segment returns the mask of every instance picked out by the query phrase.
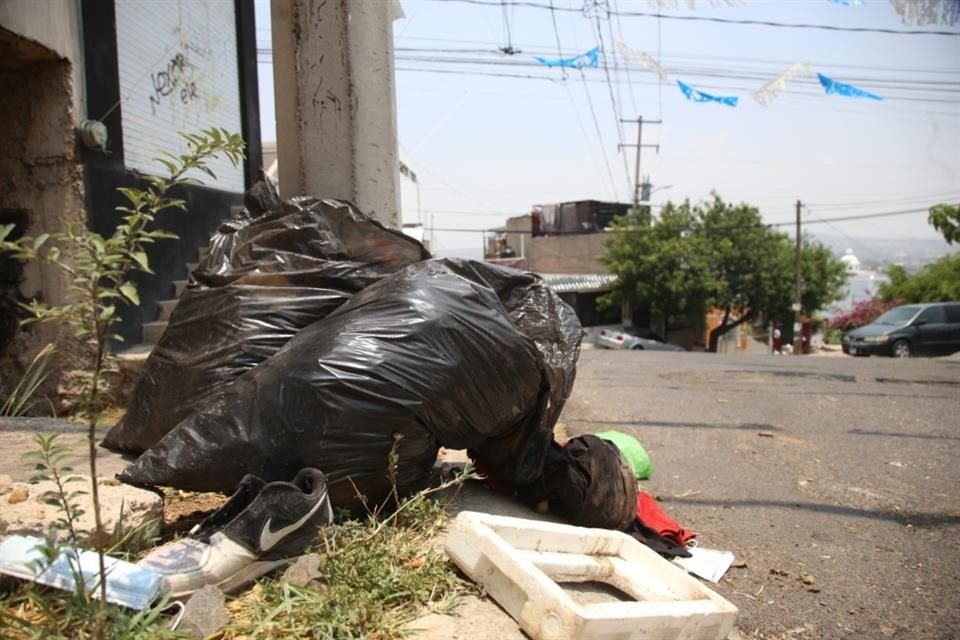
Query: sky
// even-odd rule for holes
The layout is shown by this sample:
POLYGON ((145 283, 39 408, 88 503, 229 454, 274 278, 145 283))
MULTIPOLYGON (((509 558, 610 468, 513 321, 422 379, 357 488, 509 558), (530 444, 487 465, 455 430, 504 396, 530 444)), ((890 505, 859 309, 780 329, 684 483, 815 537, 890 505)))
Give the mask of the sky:
MULTIPOLYGON (((531 6, 484 0, 401 0, 406 17, 394 22, 398 132, 401 157, 417 173, 419 189, 404 179, 402 220, 434 228, 436 253, 476 257, 482 245, 482 230, 498 227, 508 217, 528 213, 533 205, 585 199, 632 201, 635 148, 618 149, 618 143, 636 144, 638 116, 662 123, 643 126, 643 143, 660 145, 642 150, 641 171, 654 186, 651 203, 707 198, 715 190, 724 200, 757 205, 767 223, 792 225, 796 200, 804 202, 803 220, 811 232, 845 237, 853 248, 869 247, 871 238, 939 238, 926 221, 926 208, 939 201, 960 202, 960 25, 905 25, 888 0, 868 0, 848 6, 834 0, 661 2, 661 17, 651 0, 551 0, 531 0, 531 6), (765 107, 750 95, 795 62, 808 63, 813 71, 886 98, 882 101, 825 94, 815 75, 797 77, 765 107), (533 56, 551 59, 573 57, 596 47, 603 49, 598 68, 566 69, 541 65, 533 56), (737 106, 687 100, 674 82, 678 80, 714 96, 738 96, 737 106), (684 18, 816 24, 842 28, 837 30, 738 24, 684 18), (635 55, 642 52, 658 61, 671 83, 665 83, 635 55), (900 211, 915 213, 833 223, 833 218, 900 211), (856 32, 853 28, 948 32, 952 35, 856 32), (618 53, 617 40, 635 53, 630 59, 618 53)), ((257 0, 262 139, 274 139, 275 122, 269 48, 269 1, 257 0)))

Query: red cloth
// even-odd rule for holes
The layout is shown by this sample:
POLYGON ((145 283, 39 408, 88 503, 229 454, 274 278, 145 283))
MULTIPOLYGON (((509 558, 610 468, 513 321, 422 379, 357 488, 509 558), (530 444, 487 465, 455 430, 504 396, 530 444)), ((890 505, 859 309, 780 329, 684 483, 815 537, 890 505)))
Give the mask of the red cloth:
POLYGON ((489 489, 495 493, 505 495, 512 495, 515 490, 514 486, 509 481, 501 479, 494 474, 492 468, 486 463, 470 454, 471 460, 473 461, 475 469, 489 489))
POLYGON ((660 535, 675 542, 683 547, 696 536, 694 532, 684 529, 674 520, 664 513, 655 499, 642 491, 638 491, 636 515, 642 524, 655 531, 660 535))

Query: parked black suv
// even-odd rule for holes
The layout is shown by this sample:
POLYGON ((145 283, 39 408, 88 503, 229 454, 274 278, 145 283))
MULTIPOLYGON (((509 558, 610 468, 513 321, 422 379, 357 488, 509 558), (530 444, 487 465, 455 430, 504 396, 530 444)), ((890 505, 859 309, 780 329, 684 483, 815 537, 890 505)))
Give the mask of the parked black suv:
POLYGON ((956 302, 915 304, 899 306, 888 311, 869 324, 849 332, 842 338, 842 351, 854 356, 887 355, 898 357, 909 357, 916 354, 933 355, 945 355, 960 351, 960 301, 956 302))

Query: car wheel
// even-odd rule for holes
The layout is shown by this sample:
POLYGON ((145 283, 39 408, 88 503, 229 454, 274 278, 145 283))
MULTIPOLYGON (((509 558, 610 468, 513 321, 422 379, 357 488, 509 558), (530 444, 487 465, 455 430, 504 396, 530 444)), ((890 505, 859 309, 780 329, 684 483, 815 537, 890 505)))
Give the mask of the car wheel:
POLYGON ((912 354, 912 349, 909 343, 905 340, 897 340, 892 346, 891 353, 894 357, 903 358, 909 358, 912 354))
POLYGON ((641 345, 636 345, 632 347, 631 346, 631 350, 644 350, 643 346, 641 345))

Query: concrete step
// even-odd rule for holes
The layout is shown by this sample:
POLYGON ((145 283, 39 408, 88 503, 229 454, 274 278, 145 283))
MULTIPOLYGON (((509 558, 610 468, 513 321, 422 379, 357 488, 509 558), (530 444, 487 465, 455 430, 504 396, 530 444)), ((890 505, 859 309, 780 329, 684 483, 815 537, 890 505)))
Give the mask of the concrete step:
POLYGON ((175 289, 175 297, 178 299, 186 288, 189 281, 185 279, 183 280, 177 280, 173 282, 175 289))
POLYGON ((186 263, 186 267, 187 273, 188 275, 192 273, 199 266, 199 262, 189 262, 191 263, 186 263))
POLYGON ((162 335, 168 324, 166 321, 155 321, 142 324, 142 345, 155 345, 162 335))
POLYGON ((159 311, 157 321, 169 321, 172 312, 179 300, 174 299, 172 300, 164 300, 157 303, 159 311))

